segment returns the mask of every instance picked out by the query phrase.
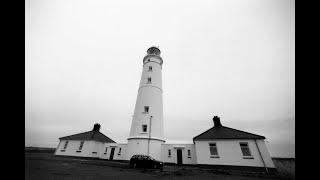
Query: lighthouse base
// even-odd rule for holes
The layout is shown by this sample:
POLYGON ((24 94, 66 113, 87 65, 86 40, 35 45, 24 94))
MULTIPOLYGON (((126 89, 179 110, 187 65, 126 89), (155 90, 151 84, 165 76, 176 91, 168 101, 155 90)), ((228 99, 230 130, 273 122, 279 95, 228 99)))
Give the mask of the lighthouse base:
POLYGON ((156 139, 150 138, 152 139, 144 138, 128 138, 127 151, 126 150, 127 154, 126 159, 129 160, 132 156, 137 154, 144 155, 148 155, 152 157, 157 160, 162 161, 161 156, 161 145, 165 142, 164 140, 156 139))

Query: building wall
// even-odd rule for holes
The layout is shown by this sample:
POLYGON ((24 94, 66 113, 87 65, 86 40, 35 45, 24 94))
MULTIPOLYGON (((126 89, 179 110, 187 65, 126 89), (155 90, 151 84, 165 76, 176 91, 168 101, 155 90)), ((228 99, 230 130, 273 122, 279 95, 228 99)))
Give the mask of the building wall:
POLYGON ((163 144, 161 148, 161 151, 162 161, 168 163, 173 163, 177 164, 177 149, 181 149, 182 151, 182 163, 185 164, 196 164, 196 158, 195 145, 193 144, 163 144), (168 152, 169 148, 171 151, 171 155, 169 158, 168 152), (190 150, 191 156, 188 156, 188 150, 190 150))
POLYGON ((275 167, 275 166, 269 152, 264 140, 256 140, 257 143, 263 159, 267 167, 275 167))
POLYGON ((68 140, 69 143, 68 143, 67 147, 64 152, 62 151, 64 147, 66 140, 61 140, 59 143, 58 147, 56 148, 55 155, 75 156, 84 157, 90 157, 95 158, 108 159, 110 158, 111 148, 114 147, 115 149, 113 159, 116 160, 124 160, 126 156, 126 144, 109 143, 105 143, 94 141, 84 141, 84 143, 81 152, 77 152, 79 149, 80 144, 81 140, 68 140), (105 151, 107 146, 108 147, 107 152, 105 151), (119 152, 120 147, 121 148, 121 152, 119 154, 119 152), (97 153, 92 153, 92 152, 96 152, 97 153))
POLYGON ((109 143, 104 143, 101 149, 100 157, 98 158, 105 159, 110 159, 111 149, 114 148, 115 148, 113 158, 115 160, 125 160, 126 152, 126 144, 109 143), (121 152, 119 153, 120 148, 121 148, 121 152), (107 147, 107 152, 106 150, 107 147))
MULTIPOLYGON (((213 140, 209 141, 195 141, 195 145, 197 160, 197 164, 202 164, 223 165, 246 166, 264 167, 262 160, 260 156, 254 140, 213 140), (244 159, 242 153, 239 142, 247 142, 253 159, 244 159), (219 158, 214 158, 210 157, 209 143, 216 143, 218 152, 219 158)), ((272 161, 265 144, 264 140, 256 140, 267 167, 274 168, 272 161)))
POLYGON ((55 155, 77 156, 84 157, 94 157, 98 158, 99 156, 100 149, 103 144, 103 143, 95 141, 84 141, 84 143, 82 147, 81 152, 76 152, 79 151, 80 142, 82 141, 78 140, 68 140, 68 144, 66 149, 64 150, 66 151, 60 151, 65 149, 64 148, 64 147, 66 140, 61 140, 56 150, 55 155))
MULTIPOLYGON (((127 150, 128 148, 126 158, 129 161, 132 156, 137 154, 148 155, 148 139, 128 139, 127 150)), ((163 143, 163 141, 155 140, 150 140, 149 153, 149 155, 157 160, 162 161, 161 156, 161 146, 163 143)))
POLYGON ((125 160, 126 158, 126 150, 127 144, 116 144, 117 146, 115 149, 114 161, 115 160, 125 160), (120 148, 121 148, 121 152, 119 153, 120 148))
MULTIPOLYGON (((163 144, 163 142, 153 140, 155 141, 150 141, 149 155, 158 160, 168 163, 177 163, 177 149, 182 149, 182 160, 183 164, 201 164, 222 165, 247 166, 264 167, 263 163, 254 140, 222 140, 200 141, 195 141, 195 144, 163 144), (253 159, 244 159, 242 153, 239 142, 247 142, 253 159), (218 152, 219 158, 211 158, 210 155, 209 143, 216 143, 218 152), (192 156, 188 157, 188 149, 190 150, 192 156), (168 153, 169 148, 171 151, 171 155, 169 158, 168 153)), ((111 148, 115 148, 113 159, 116 160, 130 160, 131 156, 135 154, 143 154, 147 155, 148 141, 147 139, 130 139, 128 144, 104 143, 93 141, 84 141, 84 143, 81 152, 78 152, 81 140, 68 140, 68 145, 64 152, 62 152, 66 140, 61 140, 55 152, 55 155, 75 156, 84 157, 88 157, 106 159, 110 159, 111 148), (131 147, 131 152, 126 150, 131 147), (106 147, 108 147, 107 152, 105 152, 106 147), (121 153, 118 152, 121 147, 121 153), (96 152, 98 153, 91 153, 96 152)), ((256 140, 257 144, 266 166, 273 169, 275 167, 265 144, 264 140, 256 140)))
MULTIPOLYGON (((143 68, 136 101, 132 122, 130 132, 130 137, 136 137, 140 136, 147 137, 149 136, 150 124, 150 116, 152 116, 151 129, 151 137, 154 137, 163 139, 164 136, 163 131, 163 111, 162 88, 162 68, 160 64, 153 62, 148 62, 143 65, 143 68), (148 126, 147 134, 142 132, 142 125, 144 124, 148 126), (149 113, 144 113, 144 106, 149 106, 149 113), (148 77, 151 77, 151 83, 147 83, 148 77), (152 71, 148 71, 150 65, 152 67, 152 71)), ((152 61, 158 61, 157 57, 152 56, 147 58, 152 61)))
POLYGON ((152 115, 151 122, 151 137, 159 138, 163 139, 163 118, 162 93, 159 89, 150 87, 140 88, 137 98, 135 107, 135 111, 133 116, 132 123, 130 131, 130 137, 145 137, 145 138, 149 137, 150 125, 150 118, 152 115), (149 106, 149 113, 144 113, 144 106, 149 106), (147 132, 143 132, 142 129, 142 125, 147 125, 147 132))

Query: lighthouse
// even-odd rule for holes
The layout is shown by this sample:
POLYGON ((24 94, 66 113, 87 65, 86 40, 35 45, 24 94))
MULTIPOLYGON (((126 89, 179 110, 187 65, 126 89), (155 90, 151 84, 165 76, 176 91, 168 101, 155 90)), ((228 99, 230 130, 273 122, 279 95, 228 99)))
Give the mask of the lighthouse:
POLYGON ((147 52, 143 59, 143 68, 136 101, 134 112, 132 119, 131 127, 130 132, 128 139, 127 150, 127 159, 130 159, 133 155, 138 154, 149 155, 157 160, 161 160, 161 145, 165 142, 164 138, 163 121, 163 103, 162 92, 163 94, 162 85, 162 67, 163 61, 160 55, 161 53, 160 49, 156 47, 150 47, 147 52))

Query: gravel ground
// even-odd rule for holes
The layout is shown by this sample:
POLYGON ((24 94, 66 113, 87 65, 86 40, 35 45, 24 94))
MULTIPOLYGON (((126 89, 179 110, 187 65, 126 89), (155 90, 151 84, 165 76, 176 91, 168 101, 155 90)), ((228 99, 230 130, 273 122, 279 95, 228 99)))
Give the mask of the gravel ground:
POLYGON ((260 179, 269 180, 280 179, 275 177, 262 177, 258 175, 238 175, 226 174, 222 172, 216 172, 206 169, 201 169, 194 167, 183 167, 179 166, 165 165, 163 171, 147 169, 148 170, 140 169, 130 169, 128 163, 115 161, 90 160, 71 158, 56 157, 52 154, 44 153, 25 153, 25 179, 28 180, 96 180, 102 180, 106 179, 111 180, 123 180, 127 179, 134 180, 150 179, 152 180, 161 179, 196 180, 194 179, 215 180, 262 180, 260 179))

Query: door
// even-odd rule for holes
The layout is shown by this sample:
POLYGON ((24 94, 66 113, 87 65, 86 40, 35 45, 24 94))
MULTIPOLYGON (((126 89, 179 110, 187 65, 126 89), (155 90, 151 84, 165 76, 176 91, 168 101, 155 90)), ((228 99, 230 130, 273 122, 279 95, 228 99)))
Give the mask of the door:
POLYGON ((113 160, 113 159, 115 148, 111 148, 111 150, 109 160, 113 160))
POLYGON ((182 150, 181 149, 177 149, 177 164, 180 165, 183 163, 182 160, 182 150))

